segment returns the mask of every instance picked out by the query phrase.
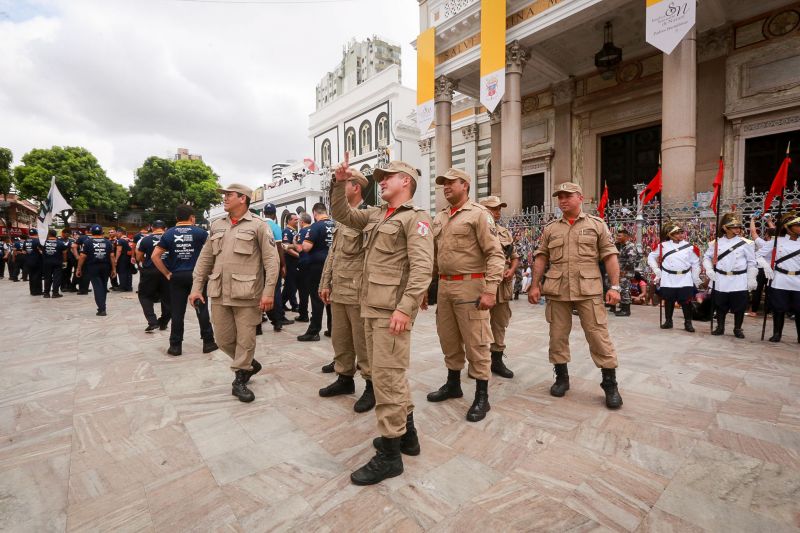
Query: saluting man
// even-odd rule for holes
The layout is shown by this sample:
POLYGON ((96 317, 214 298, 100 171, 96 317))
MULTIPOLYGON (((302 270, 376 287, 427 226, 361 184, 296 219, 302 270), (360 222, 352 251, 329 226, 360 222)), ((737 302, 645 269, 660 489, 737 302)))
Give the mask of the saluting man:
MULTIPOLYGON (((338 223, 334 229, 333 242, 325 262, 319 292, 320 297, 325 304, 331 306, 332 314, 332 342, 334 350, 334 368, 338 376, 335 382, 319 391, 320 396, 327 397, 355 393, 354 375, 357 367, 365 381, 365 391, 354 405, 354 410, 359 413, 371 410, 375 405, 375 400, 364 334, 364 322, 360 315, 360 297, 364 256, 362 231, 338 223)), ((345 182, 344 191, 350 208, 358 208, 362 202, 362 190, 369 185, 367 178, 356 169, 351 169, 352 177, 345 182)))
POLYGON ((577 311, 595 365, 601 369, 602 378, 601 387, 604 391, 606 407, 614 409, 621 406, 623 402, 618 390, 615 370, 618 366, 617 355, 609 336, 607 325, 607 312, 602 298, 603 290, 599 261, 603 261, 607 274, 612 285, 606 293, 605 304, 616 305, 620 300, 618 251, 611 238, 610 230, 602 218, 582 212, 583 194, 579 184, 565 182, 554 192, 563 215, 545 226, 535 257, 531 288, 528 293, 529 304, 538 304, 542 293, 547 297, 546 319, 550 326, 549 359, 554 365, 556 379, 550 390, 552 396, 563 397, 570 387, 567 364, 570 360, 569 336, 572 326, 572 310, 577 311))
POLYGON ((773 342, 780 342, 787 311, 795 315, 795 323, 797 331, 797 340, 800 344, 800 237, 800 216, 794 211, 783 216, 780 222, 780 236, 767 242, 759 252, 758 263, 763 268, 768 279, 772 280, 771 286, 768 296, 768 302, 773 312, 773 334, 768 341, 773 342), (774 269, 770 266, 774 246, 777 246, 774 269))
POLYGON ((358 485, 370 485, 401 474, 403 470, 402 454, 419 455, 420 448, 413 417, 413 409, 406 373, 410 359, 410 338, 414 320, 430 283, 433 264, 433 241, 430 216, 423 209, 413 205, 412 200, 417 184, 418 170, 403 161, 393 161, 384 169, 375 169, 373 176, 380 186, 383 205, 360 210, 349 206, 345 194, 345 183, 356 175, 349 167, 347 152, 343 163, 337 167, 331 191, 332 213, 335 219, 350 227, 364 232, 365 257, 361 291, 361 315, 364 320, 366 345, 376 401, 376 415, 381 436, 372 442, 378 452, 368 463, 351 474, 351 481, 358 485))
POLYGON ((507 368, 503 361, 505 346, 505 334, 512 315, 509 303, 514 296, 513 283, 519 259, 514 240, 509 230, 498 224, 501 217, 501 209, 507 207, 506 203, 501 201, 498 196, 490 196, 481 200, 480 204, 487 208, 494 218, 498 236, 505 259, 505 266, 501 283, 498 287, 495 306, 490 309, 490 321, 493 338, 493 342, 490 346, 492 373, 508 379, 513 378, 514 372, 507 368))
POLYGON ((686 232, 676 223, 671 221, 664 224, 663 234, 666 238, 648 255, 648 264, 655 275, 654 283, 660 284, 659 294, 665 301, 665 322, 661 325, 661 329, 671 329, 673 325, 674 304, 679 301, 684 317, 684 329, 688 332, 694 332, 692 321, 692 309, 691 302, 695 293, 695 288, 700 286, 700 270, 699 249, 685 240, 686 232))
POLYGON ((730 311, 734 316, 734 335, 738 338, 745 338, 742 327, 748 300, 748 291, 757 288, 757 270, 753 243, 741 236, 743 228, 741 220, 733 213, 727 213, 721 218, 716 248, 714 240, 710 242, 703 258, 703 265, 709 281, 714 282, 712 299, 717 319, 717 327, 712 331, 712 335, 724 335, 726 314, 730 311))
POLYGON ((434 275, 439 275, 436 318, 437 331, 448 371, 447 381, 443 386, 427 395, 428 402, 438 402, 463 396, 460 380, 461 369, 469 362, 468 375, 476 380, 475 398, 466 415, 467 420, 474 422, 482 420, 490 409, 488 397, 488 385, 491 372, 490 345, 493 341, 489 311, 495 304, 498 287, 503 278, 505 259, 500 244, 494 218, 485 207, 468 199, 472 178, 463 171, 451 168, 445 174, 436 177, 436 185, 443 185, 444 195, 449 204, 436 215, 433 224, 435 250, 434 275))

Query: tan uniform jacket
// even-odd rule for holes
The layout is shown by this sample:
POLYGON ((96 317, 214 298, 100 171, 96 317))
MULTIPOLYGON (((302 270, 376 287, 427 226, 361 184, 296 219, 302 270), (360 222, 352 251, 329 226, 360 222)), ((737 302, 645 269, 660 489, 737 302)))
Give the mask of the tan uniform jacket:
POLYGON ((451 275, 485 273, 486 293, 495 294, 501 281, 505 259, 498 238, 498 231, 491 213, 484 207, 468 200, 452 217, 449 206, 442 209, 436 216, 433 222, 433 230, 436 250, 434 274, 451 275))
MULTIPOLYGON (((505 257, 505 262, 504 271, 510 268, 513 260, 520 257, 518 253, 512 236, 510 230, 500 225, 496 225, 498 234, 498 238, 505 257)), ((513 291, 514 277, 510 279, 501 281, 498 291, 497 298, 498 303, 511 301, 513 297, 513 291)))
POLYGON ((433 240, 430 217, 423 209, 413 206, 410 202, 398 207, 392 215, 386 218, 387 206, 371 207, 365 210, 352 208, 348 205, 344 192, 344 184, 332 180, 331 199, 333 216, 338 221, 354 229, 363 231, 364 264, 361 293, 361 317, 366 318, 388 318, 396 309, 414 319, 423 296, 430 286, 433 264, 433 240))
POLYGON ((334 231, 333 242, 326 259, 319 289, 331 289, 331 302, 347 305, 355 305, 360 304, 360 297, 364 259, 363 236, 361 231, 337 222, 334 231))
POLYGON ((565 301, 585 300, 602 295, 603 289, 599 262, 611 254, 618 255, 618 251, 612 239, 609 228, 601 218, 581 212, 572 226, 562 217, 551 222, 545 226, 538 248, 534 253, 534 257, 541 255, 548 259, 550 269, 545 272, 542 294, 552 300, 565 301))
POLYGON ((233 306, 257 306, 262 295, 273 297, 280 267, 280 260, 271 229, 263 220, 255 217, 248 211, 234 227, 229 216, 212 222, 209 236, 198 258, 193 274, 192 292, 201 292, 204 284, 208 280, 207 293, 210 298, 221 298, 222 305, 233 306))

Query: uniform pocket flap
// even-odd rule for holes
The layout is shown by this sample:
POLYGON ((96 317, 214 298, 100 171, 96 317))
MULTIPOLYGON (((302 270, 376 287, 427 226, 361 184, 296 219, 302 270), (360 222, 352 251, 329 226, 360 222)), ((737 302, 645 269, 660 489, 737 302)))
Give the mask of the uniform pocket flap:
POLYGON ((385 224, 379 227, 378 228, 378 232, 388 234, 394 234, 398 232, 399 230, 399 226, 394 224, 385 224))
POLYGON ((214 272, 216 273, 211 273, 208 277, 209 280, 215 280, 219 278, 221 274, 220 272, 214 272))
POLYGON ((559 247, 563 246, 565 240, 561 237, 557 238, 555 238, 549 241, 547 247, 550 248, 559 247))
POLYGON ((399 285, 401 281, 400 277, 385 274, 371 273, 369 276, 369 282, 374 283, 380 285, 388 285, 395 286, 399 285))
POLYGON ((220 232, 213 233, 209 238, 210 240, 214 240, 219 239, 223 237, 225 233, 224 231, 220 231, 220 232))
POLYGON ((550 279, 558 279, 562 277, 563 273, 562 271, 547 270, 549 271, 545 272, 544 277, 550 279))
POLYGON ((236 234, 236 238, 241 240, 245 240, 249 241, 254 239, 254 234, 252 233, 248 233, 240 232, 236 234))
POLYGON ((465 235, 469 233, 471 229, 469 225, 465 224, 452 225, 454 226, 450 229, 450 233, 457 235, 465 235))
POLYGON ((596 242, 597 240, 596 236, 588 235, 579 235, 578 238, 578 242, 581 243, 588 244, 592 244, 596 242))
POLYGON ((469 310, 469 320, 483 320, 489 318, 489 310, 480 310, 477 309, 473 310, 469 310))
POLYGON ((254 274, 243 274, 233 273, 231 276, 233 280, 246 282, 251 281, 255 281, 258 277, 254 274))
POLYGON ((596 279, 601 277, 600 273, 599 271, 595 272, 580 271, 580 274, 582 278, 587 279, 596 279))

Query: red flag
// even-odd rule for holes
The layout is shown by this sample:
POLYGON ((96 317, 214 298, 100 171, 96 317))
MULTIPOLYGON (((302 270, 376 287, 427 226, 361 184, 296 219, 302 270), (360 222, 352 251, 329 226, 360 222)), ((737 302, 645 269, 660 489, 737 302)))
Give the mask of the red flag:
POLYGON ((718 171, 713 183, 714 190, 714 194, 710 204, 710 206, 715 214, 717 213, 718 209, 718 205, 720 193, 722 187, 723 181, 724 168, 723 159, 720 157, 719 162, 718 171))
POLYGON ((304 167, 310 171, 310 172, 314 172, 318 169, 314 160, 309 158, 304 158, 303 163, 304 161, 304 167))
POLYGON ((604 190, 598 205, 598 213, 601 218, 605 218, 605 209, 608 203, 608 188, 606 183, 604 187, 604 190))
POLYGON ((787 149, 787 155, 784 159, 775 177, 768 193, 765 199, 764 208, 764 213, 767 213, 770 209, 773 199, 780 196, 782 197, 786 185, 788 173, 788 168, 792 160, 788 156, 788 147, 787 149))
POLYGON ((642 208, 654 198, 662 189, 662 170, 660 166, 656 175, 647 185, 640 195, 640 199, 642 199, 642 208))

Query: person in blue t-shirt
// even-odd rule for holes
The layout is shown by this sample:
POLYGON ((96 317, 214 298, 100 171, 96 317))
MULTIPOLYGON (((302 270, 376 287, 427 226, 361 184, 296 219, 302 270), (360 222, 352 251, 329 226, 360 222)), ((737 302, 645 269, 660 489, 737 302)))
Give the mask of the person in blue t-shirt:
MULTIPOLYGON (((176 226, 167 230, 157 244, 152 257, 153 264, 168 281, 170 296, 172 323, 171 325, 168 354, 174 356, 182 355, 182 343, 184 335, 184 321, 186 308, 193 281, 193 271, 199 255, 208 237, 207 231, 195 225, 195 215, 192 207, 188 205, 179 205, 176 209, 176 226), (166 263, 163 257, 169 258, 166 263)), ((203 345, 203 353, 209 353, 217 350, 210 318, 205 290, 203 290, 203 300, 197 300, 196 308, 203 345)))
POLYGON ((90 229, 91 237, 84 240, 81 249, 76 275, 80 278, 87 277, 91 283, 97 308, 97 316, 106 316, 106 305, 107 289, 109 277, 115 275, 115 266, 112 261, 114 250, 113 244, 103 236, 103 227, 95 223, 90 229))
POLYGON ((34 228, 29 229, 29 238, 24 241, 25 262, 23 267, 28 279, 30 295, 35 296, 41 296, 43 292, 42 283, 42 248, 38 236, 38 231, 34 228))
MULTIPOLYGON (((157 329, 166 330, 171 318, 171 311, 169 285, 165 276, 153 264, 152 257, 164 233, 166 224, 162 220, 157 220, 152 223, 153 233, 142 238, 137 245, 136 254, 137 262, 142 264, 138 289, 138 298, 148 324, 144 332, 149 333, 157 329), (160 302, 161 316, 157 318, 154 310, 156 302, 160 302)), ((162 260, 169 259, 162 254, 162 260)))
POLYGON ((42 248, 43 254, 44 298, 50 298, 52 293, 52 298, 60 298, 63 296, 60 292, 62 281, 62 268, 66 263, 67 246, 61 239, 57 238, 57 233, 55 229, 48 230, 48 236, 42 248))
POLYGON ((300 214, 301 227, 295 238, 295 248, 298 253, 297 272, 297 281, 299 297, 299 304, 298 315, 295 319, 296 322, 309 322, 309 318, 308 305, 309 301, 308 284, 308 274, 305 267, 308 263, 308 253, 304 251, 302 245, 313 221, 309 213, 304 212, 300 214))
POLYGON ((329 218, 325 204, 319 202, 313 206, 312 212, 316 222, 310 226, 302 242, 302 250, 308 254, 307 262, 305 266, 307 288, 312 308, 311 319, 306 333, 297 337, 300 342, 320 340, 319 334, 322 326, 322 314, 326 307, 318 293, 323 269, 329 248, 332 244, 335 226, 333 221, 329 218))
POLYGON ((284 257, 286 265, 286 271, 282 296, 285 311, 289 310, 296 313, 298 312, 297 289, 297 263, 299 254, 294 246, 299 218, 297 214, 290 214, 287 220, 287 224, 282 233, 282 243, 284 251, 284 257), (292 308, 286 309, 287 302, 292 308))
MULTIPOLYGON (((79 260, 81 251, 85 245, 91 238, 88 234, 84 233, 78 236, 73 245, 73 254, 78 262, 79 260)), ((76 276, 78 280, 77 284, 78 288, 77 295, 87 295, 89 292, 89 277, 85 276, 81 277, 77 275, 77 267, 76 270, 76 276)))
POLYGON ((272 231, 278 253, 280 260, 280 271, 276 285, 273 308, 266 314, 273 325, 274 331, 278 332, 281 331, 283 326, 293 324, 295 320, 290 320, 286 318, 282 297, 282 282, 286 274, 287 267, 282 243, 283 233, 277 221, 277 209, 275 205, 271 203, 266 203, 263 209, 263 213, 267 223, 272 231))
POLYGON ((123 227, 117 227, 116 232, 117 238, 115 242, 116 250, 116 265, 119 278, 119 291, 126 292, 132 292, 133 267, 132 262, 133 249, 127 235, 127 230, 123 227))

